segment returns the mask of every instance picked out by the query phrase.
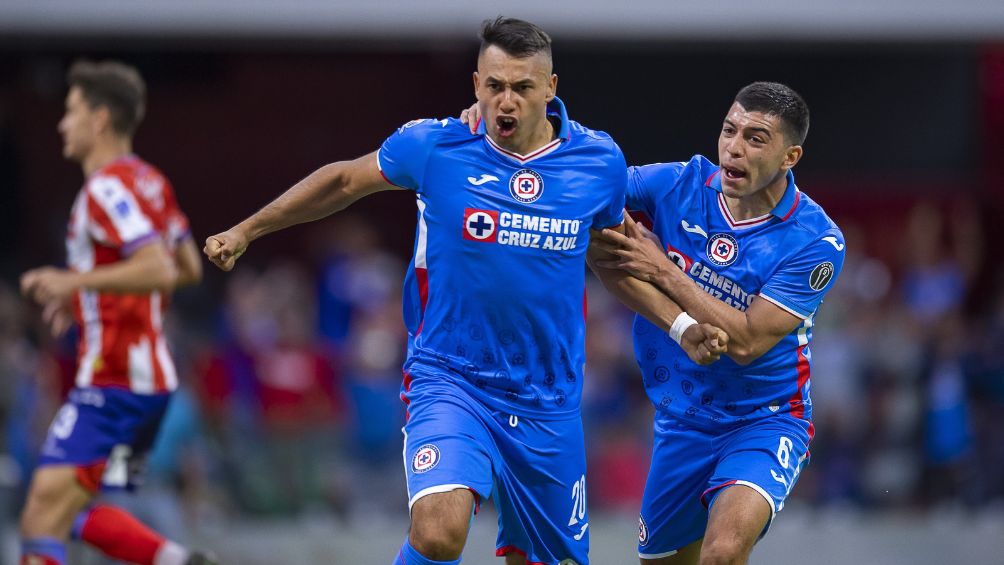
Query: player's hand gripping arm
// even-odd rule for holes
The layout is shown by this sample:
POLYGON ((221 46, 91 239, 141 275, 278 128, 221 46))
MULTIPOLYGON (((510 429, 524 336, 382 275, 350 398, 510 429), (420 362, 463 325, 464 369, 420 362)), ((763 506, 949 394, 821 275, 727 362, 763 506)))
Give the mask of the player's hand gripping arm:
POLYGON ((727 355, 739 364, 748 364, 764 354, 798 326, 802 320, 765 300, 756 298, 745 312, 740 312, 705 292, 685 273, 668 259, 665 254, 649 237, 650 231, 626 216, 626 228, 623 233, 613 230, 603 230, 594 241, 598 248, 615 257, 597 261, 598 266, 609 269, 619 269, 653 285, 685 309, 696 320, 720 327, 729 337, 727 355))
POLYGON ((175 284, 177 273, 174 263, 164 244, 158 240, 142 246, 124 260, 96 267, 87 273, 52 267, 42 267, 25 272, 20 279, 22 294, 49 308, 50 303, 65 303, 73 293, 80 289, 126 294, 140 294, 158 290, 171 290, 175 284))
POLYGON ((377 151, 351 161, 342 161, 325 165, 294 185, 270 203, 248 218, 225 232, 209 237, 206 241, 204 252, 213 263, 225 271, 230 271, 251 242, 267 234, 298 224, 318 220, 343 209, 360 198, 376 192, 398 188, 384 180, 379 168, 377 151))
MULTIPOLYGON (((598 263, 617 259, 592 242, 587 252, 587 263, 608 290, 627 306, 668 333, 674 321, 684 311, 678 304, 650 283, 637 279, 624 270, 602 267, 598 263)), ((706 365, 716 361, 728 350, 729 336, 719 328, 707 323, 691 325, 681 336, 680 345, 691 360, 700 365, 706 365)), ((598 231, 592 231, 591 241, 595 242, 598 231)), ((625 226, 620 226, 612 230, 623 231, 625 226)))

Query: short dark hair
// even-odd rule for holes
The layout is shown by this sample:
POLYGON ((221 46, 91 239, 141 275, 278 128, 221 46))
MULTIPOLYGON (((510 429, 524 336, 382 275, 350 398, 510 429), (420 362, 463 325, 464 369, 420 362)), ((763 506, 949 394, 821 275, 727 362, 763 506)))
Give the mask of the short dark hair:
POLYGON ((795 145, 803 144, 807 135, 809 127, 809 109, 803 98, 791 88, 783 84, 774 82, 754 82, 741 89, 736 96, 734 101, 739 104, 747 111, 756 111, 780 117, 787 136, 795 145))
POLYGON ((551 58, 551 37, 538 26, 530 22, 514 18, 500 16, 493 20, 485 20, 482 24, 480 33, 481 43, 479 55, 485 51, 489 46, 497 46, 510 56, 521 58, 528 57, 542 52, 551 58))
POLYGON ((117 61, 107 61, 95 62, 81 59, 72 64, 67 74, 67 81, 70 87, 79 87, 83 97, 91 108, 103 106, 109 109, 113 130, 124 135, 132 135, 142 120, 145 114, 146 85, 136 68, 117 61))

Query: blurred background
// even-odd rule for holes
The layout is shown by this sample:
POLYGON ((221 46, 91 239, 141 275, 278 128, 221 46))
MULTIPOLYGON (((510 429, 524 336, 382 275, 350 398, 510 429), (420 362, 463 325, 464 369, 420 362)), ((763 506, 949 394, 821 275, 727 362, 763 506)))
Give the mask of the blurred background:
MULTIPOLYGON (((16 519, 45 429, 73 379, 75 337, 48 339, 36 310, 17 295, 17 276, 29 267, 65 262, 63 243, 70 205, 82 182, 79 166, 62 160, 56 124, 62 114, 66 68, 77 57, 121 59, 138 67, 149 85, 147 118, 136 136, 135 151, 169 176, 198 242, 234 224, 319 165, 372 152, 398 125, 415 118, 455 116, 472 102, 478 23, 499 13, 530 19, 552 33, 559 89, 573 119, 613 134, 631 164, 686 160, 697 152, 714 158, 720 122, 737 89, 755 80, 784 81, 806 97, 813 120, 796 180, 843 227, 848 259, 816 322, 812 383, 816 432, 811 463, 766 540, 755 549, 751 563, 999 563, 1004 550, 1004 271, 998 257, 1004 208, 1004 3, 984 1, 792 2, 603 2, 599 0, 489 3, 218 0, 126 3, 109 0, 4 0, 0 8, 0 406, 0 562, 16 562, 16 519)), ((177 293, 168 326, 183 382, 151 458, 146 489, 118 501, 178 540, 215 548, 230 563, 389 563, 407 527, 399 393, 404 337, 400 311, 402 277, 414 242, 415 206, 409 194, 384 192, 334 217, 257 241, 236 271, 226 276, 208 265, 204 285, 177 293)), ((630 341, 630 314, 591 279, 587 365, 583 411, 589 442, 593 563, 636 563, 637 512, 648 465, 652 410, 642 389, 630 341)), ((490 506, 476 521, 464 563, 494 563, 494 520, 490 506)), ((80 550, 79 563, 103 563, 80 550)))

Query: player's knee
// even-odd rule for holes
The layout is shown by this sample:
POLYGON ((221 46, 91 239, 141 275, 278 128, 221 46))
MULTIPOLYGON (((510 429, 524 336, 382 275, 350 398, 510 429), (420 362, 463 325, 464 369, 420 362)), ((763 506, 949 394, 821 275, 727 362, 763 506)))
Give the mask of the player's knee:
POLYGON ((434 528, 428 528, 413 527, 410 537, 412 547, 421 554, 430 559, 440 561, 454 560, 461 555, 466 539, 466 530, 459 530, 455 528, 446 528, 442 527, 434 528))
POLYGON ((19 524, 22 535, 32 536, 56 534, 56 530, 65 529, 79 511, 87 502, 87 497, 80 494, 80 489, 75 488, 75 479, 73 473, 67 471, 42 469, 33 477, 19 524))
POLYGON ((424 556, 436 560, 453 560, 461 555, 466 540, 473 501, 473 497, 469 491, 454 491, 450 493, 430 495, 417 501, 412 509, 412 522, 410 536, 412 547, 424 556))
POLYGON ((715 539, 705 539, 701 549, 700 560, 700 565, 742 565, 746 563, 752 548, 739 537, 719 537, 715 539))

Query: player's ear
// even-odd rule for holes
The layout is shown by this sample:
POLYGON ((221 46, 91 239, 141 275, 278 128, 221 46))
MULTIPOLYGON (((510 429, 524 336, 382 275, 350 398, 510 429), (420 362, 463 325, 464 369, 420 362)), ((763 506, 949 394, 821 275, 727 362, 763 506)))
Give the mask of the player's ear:
POLYGON ((112 128, 111 113, 108 107, 103 105, 98 105, 93 109, 92 114, 96 132, 97 131, 102 132, 110 130, 112 128))
POLYGON ((556 91, 558 78, 556 74, 552 74, 550 77, 547 92, 546 99, 549 103, 556 95, 556 91))
POLYGON ((480 86, 480 79, 478 71, 474 71, 472 77, 473 81, 474 93, 476 99, 478 97, 478 93, 480 86))
POLYGON ((794 167, 803 155, 803 148, 799 145, 791 145, 786 149, 784 161, 782 163, 782 169, 786 171, 794 167))

